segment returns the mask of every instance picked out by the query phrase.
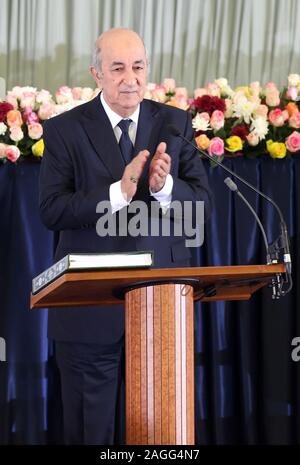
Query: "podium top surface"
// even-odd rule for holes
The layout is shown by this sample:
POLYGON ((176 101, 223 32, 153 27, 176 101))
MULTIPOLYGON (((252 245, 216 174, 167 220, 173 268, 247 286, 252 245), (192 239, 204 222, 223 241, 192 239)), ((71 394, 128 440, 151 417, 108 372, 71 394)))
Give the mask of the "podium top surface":
POLYGON ((175 282, 179 280, 190 279, 197 280, 194 289, 194 300, 208 301, 221 300, 247 300, 256 290, 267 285, 276 274, 285 272, 285 266, 281 264, 265 265, 224 266, 218 267, 197 267, 146 269, 121 269, 81 272, 68 272, 58 278, 36 294, 31 296, 31 308, 44 308, 87 305, 108 305, 119 304, 121 300, 118 291, 131 286, 146 286, 153 282, 165 284, 175 282))

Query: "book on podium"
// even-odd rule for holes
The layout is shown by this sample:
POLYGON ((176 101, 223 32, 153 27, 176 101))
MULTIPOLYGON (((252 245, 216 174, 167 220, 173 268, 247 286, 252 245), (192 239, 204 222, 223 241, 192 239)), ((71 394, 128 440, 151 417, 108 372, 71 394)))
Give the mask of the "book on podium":
POLYGON ((99 253, 72 253, 67 255, 37 276, 32 281, 32 294, 35 294, 52 282, 58 277, 69 271, 76 271, 110 269, 131 268, 147 268, 153 265, 153 251, 136 251, 134 252, 104 253, 97 254, 99 253))

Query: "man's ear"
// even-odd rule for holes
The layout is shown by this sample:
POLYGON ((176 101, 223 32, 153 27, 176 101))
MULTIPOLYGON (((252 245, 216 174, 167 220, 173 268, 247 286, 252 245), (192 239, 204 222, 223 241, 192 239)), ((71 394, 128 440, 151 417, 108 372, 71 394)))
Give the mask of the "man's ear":
POLYGON ((90 66, 90 72, 92 76, 98 87, 101 87, 101 79, 100 74, 96 69, 94 66, 90 66))

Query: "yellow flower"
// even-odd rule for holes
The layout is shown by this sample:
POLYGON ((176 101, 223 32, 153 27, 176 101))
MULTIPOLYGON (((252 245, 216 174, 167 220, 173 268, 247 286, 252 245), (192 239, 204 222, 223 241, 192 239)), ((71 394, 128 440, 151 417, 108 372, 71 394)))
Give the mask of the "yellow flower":
POLYGON ((269 153, 272 158, 284 158, 286 155, 286 147, 284 143, 276 142, 271 141, 273 140, 268 140, 266 144, 267 145, 267 149, 269 153))
POLYGON ((251 95, 251 88, 250 90, 248 86, 238 86, 235 90, 236 93, 240 92, 241 90, 248 99, 251 95))
POLYGON ((243 149, 243 143, 240 137, 238 136, 232 136, 226 139, 226 141, 227 147, 226 145, 226 150, 230 152, 235 152, 239 151, 243 149))
POLYGON ((202 134, 195 138, 198 147, 203 150, 205 150, 209 147, 210 143, 210 139, 204 134, 202 134))
POLYGON ((32 147, 32 151, 33 155, 37 157, 41 157, 43 156, 44 148, 44 143, 43 139, 40 139, 39 141, 35 143, 32 147))

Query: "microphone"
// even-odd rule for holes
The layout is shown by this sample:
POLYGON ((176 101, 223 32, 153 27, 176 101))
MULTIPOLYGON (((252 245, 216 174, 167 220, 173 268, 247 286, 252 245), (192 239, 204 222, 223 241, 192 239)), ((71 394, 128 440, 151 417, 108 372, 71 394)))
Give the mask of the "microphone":
POLYGON ((263 237, 267 255, 267 264, 271 264, 272 262, 269 252, 269 247, 267 238, 265 230, 257 214, 254 209, 248 201, 240 191, 239 191, 237 186, 231 178, 227 177, 224 181, 224 182, 231 191, 236 192, 239 196, 244 202, 250 210, 252 213, 261 230, 263 237))
MULTIPOLYGON (((282 290, 282 282, 279 291, 281 295, 286 295, 292 288, 293 284, 291 274, 291 258, 289 246, 289 240, 286 223, 280 208, 274 200, 262 192, 242 177, 217 160, 214 159, 214 163, 221 167, 225 171, 230 174, 256 193, 272 204, 279 216, 280 220, 280 235, 271 245, 267 245, 268 255, 270 255, 270 263, 277 263, 279 258, 279 251, 283 249, 283 258, 286 268, 286 282, 288 286, 286 290, 282 290)), ((169 132, 176 137, 179 137, 191 146, 207 159, 211 160, 211 156, 206 152, 198 147, 183 135, 175 125, 169 123, 168 128, 169 132)), ((265 244, 268 244, 266 234, 264 238, 265 244)))
MULTIPOLYGON (((266 249, 267 257, 267 265, 272 263, 271 257, 269 251, 269 247, 265 230, 257 214, 251 205, 248 201, 239 190, 237 186, 231 178, 227 177, 224 182, 231 191, 236 192, 250 210, 254 216, 261 230, 263 237, 266 249)), ((276 275, 276 279, 272 277, 272 298, 277 300, 280 296, 281 282, 280 276, 276 275)))

